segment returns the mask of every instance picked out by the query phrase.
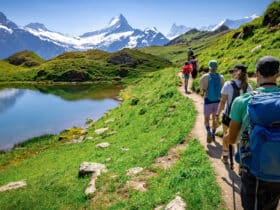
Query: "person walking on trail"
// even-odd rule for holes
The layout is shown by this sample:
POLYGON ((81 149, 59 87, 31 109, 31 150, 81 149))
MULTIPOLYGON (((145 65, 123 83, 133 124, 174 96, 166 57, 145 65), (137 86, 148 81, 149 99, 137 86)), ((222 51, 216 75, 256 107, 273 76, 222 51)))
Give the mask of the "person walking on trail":
POLYGON ((280 110, 280 88, 277 87, 276 82, 279 75, 279 60, 271 56, 266 56, 259 59, 256 66, 257 85, 260 86, 254 91, 243 95, 236 98, 232 105, 230 115, 231 120, 229 128, 229 144, 235 144, 240 131, 240 145, 238 151, 235 156, 236 161, 241 164, 241 199, 242 205, 245 210, 259 209, 276 209, 280 198, 280 110))
POLYGON ((196 79, 198 72, 198 61, 195 55, 194 55, 190 57, 190 61, 192 65, 193 68, 191 74, 193 79, 196 79))
POLYGON ((246 66, 242 64, 237 64, 239 65, 235 65, 233 69, 229 70, 229 74, 230 72, 233 80, 225 82, 225 83, 221 91, 221 98, 216 116, 216 120, 218 121, 220 114, 223 110, 222 118, 223 138, 223 147, 221 159, 224 163, 228 163, 229 152, 228 135, 228 129, 230 121, 230 119, 229 115, 233 101, 236 97, 245 93, 253 90, 251 86, 248 84, 247 79, 247 68, 246 66))
POLYGON ((187 52, 187 57, 188 55, 187 60, 190 61, 192 55, 193 57, 194 55, 194 53, 192 48, 189 48, 187 52))
POLYGON ((184 66, 182 68, 182 74, 184 79, 184 83, 185 93, 187 94, 192 93, 188 91, 188 83, 190 75, 190 74, 192 71, 192 64, 188 61, 186 61, 184 66))
POLYGON ((208 73, 203 75, 200 80, 200 88, 203 92, 204 96, 204 123, 207 133, 207 143, 210 143, 215 140, 216 124, 216 120, 215 116, 217 112, 221 94, 220 95, 221 89, 224 83, 224 79, 223 76, 218 73, 217 74, 218 64, 216 60, 210 60, 208 65, 210 72, 208 73), (212 118, 212 130, 210 129, 210 125, 209 123, 210 119, 210 115, 212 118))

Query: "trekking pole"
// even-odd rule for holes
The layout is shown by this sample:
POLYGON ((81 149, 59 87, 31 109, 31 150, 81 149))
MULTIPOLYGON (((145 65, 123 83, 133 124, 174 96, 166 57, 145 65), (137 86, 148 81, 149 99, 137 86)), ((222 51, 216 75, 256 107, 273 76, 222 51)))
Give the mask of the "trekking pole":
POLYGON ((235 192, 234 187, 235 186, 234 179, 234 169, 233 154, 233 147, 230 143, 229 147, 230 163, 231 177, 232 181, 232 185, 233 201, 233 209, 236 210, 235 196, 235 192))

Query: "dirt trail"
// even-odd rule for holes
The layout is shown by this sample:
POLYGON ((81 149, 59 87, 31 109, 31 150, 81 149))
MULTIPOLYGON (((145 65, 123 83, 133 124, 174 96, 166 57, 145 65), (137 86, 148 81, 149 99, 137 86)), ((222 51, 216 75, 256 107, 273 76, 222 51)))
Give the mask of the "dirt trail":
MULTIPOLYGON (((234 179, 234 191, 236 210, 242 210, 241 204, 240 197, 240 178, 237 172, 237 164, 235 164, 235 171, 231 171, 228 165, 223 164, 220 158, 222 149, 222 139, 216 136, 216 142, 209 144, 206 143, 206 133, 204 125, 203 106, 203 100, 201 96, 195 93, 185 94, 183 83, 179 88, 179 91, 185 96, 190 98, 193 102, 197 111, 197 115, 194 127, 190 135, 200 140, 201 144, 205 149, 208 155, 211 162, 213 168, 216 174, 217 182, 220 186, 222 194, 223 199, 226 205, 226 208, 231 210, 234 209, 233 202, 233 191, 232 184, 234 179)), ((191 87, 192 79, 190 79, 189 83, 189 87, 191 87)))

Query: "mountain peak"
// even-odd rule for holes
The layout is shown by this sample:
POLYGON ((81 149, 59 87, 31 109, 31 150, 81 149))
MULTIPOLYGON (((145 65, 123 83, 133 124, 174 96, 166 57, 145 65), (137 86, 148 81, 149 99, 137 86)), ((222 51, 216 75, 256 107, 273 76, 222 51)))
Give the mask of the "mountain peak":
POLYGON ((110 20, 108 27, 111 27, 117 25, 128 25, 128 23, 125 17, 121 14, 120 14, 116 16, 110 20))
POLYGON ((5 26, 10 29, 14 29, 18 28, 16 24, 9 20, 7 18, 4 13, 0 12, 0 24, 4 26, 5 26))
POLYGON ((25 26, 25 27, 37 30, 41 30, 40 29, 44 31, 48 31, 48 30, 45 26, 44 24, 40 23, 31 23, 25 26))
POLYGON ((171 40, 185 33, 191 29, 190 27, 187 27, 183 25, 178 25, 175 23, 173 23, 170 30, 167 35, 167 37, 171 40))

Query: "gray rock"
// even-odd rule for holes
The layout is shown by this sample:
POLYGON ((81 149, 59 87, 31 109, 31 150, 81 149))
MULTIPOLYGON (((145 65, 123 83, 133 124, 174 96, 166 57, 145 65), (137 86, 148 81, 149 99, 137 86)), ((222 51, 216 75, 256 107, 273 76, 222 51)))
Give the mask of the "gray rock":
POLYGON ((96 175, 96 174, 98 175, 102 172, 107 172, 106 166, 102 164, 93 162, 84 162, 80 164, 79 173, 79 177, 87 175, 96 175))
POLYGON ((105 148, 110 146, 111 145, 107 142, 102 142, 104 143, 100 143, 95 146, 98 148, 105 148))
POLYGON ((92 174, 92 176, 87 188, 86 187, 85 193, 86 195, 90 195, 94 193, 96 191, 95 182, 98 176, 102 173, 106 173, 107 171, 106 166, 102 164, 98 163, 90 162, 84 162, 80 165, 79 176, 82 176, 88 174, 92 174))
POLYGON ((101 134, 108 130, 109 129, 107 126, 106 128, 102 128, 95 130, 96 135, 97 134, 101 134))
POLYGON ((175 196, 177 197, 169 203, 166 207, 165 210, 185 210, 186 208, 186 204, 183 199, 179 196, 175 196))
POLYGON ((127 170, 127 175, 135 175, 143 171, 143 168, 141 167, 137 167, 133 168, 127 170))
POLYGON ((27 185, 25 181, 23 180, 15 182, 11 182, 5 185, 0 187, 0 192, 3 192, 8 190, 15 189, 23 187, 27 185))

